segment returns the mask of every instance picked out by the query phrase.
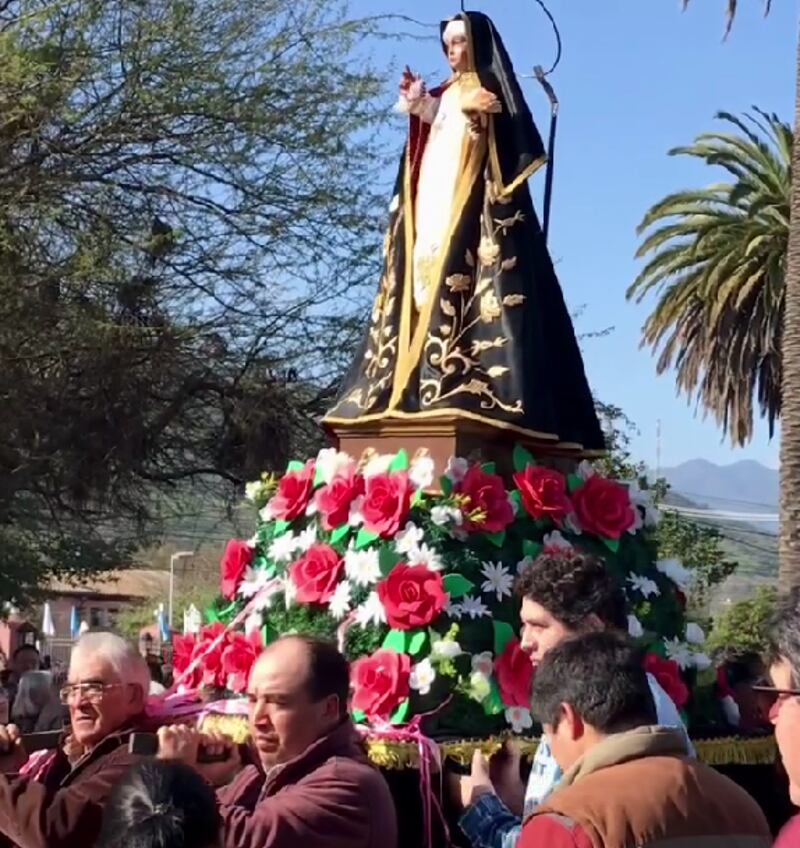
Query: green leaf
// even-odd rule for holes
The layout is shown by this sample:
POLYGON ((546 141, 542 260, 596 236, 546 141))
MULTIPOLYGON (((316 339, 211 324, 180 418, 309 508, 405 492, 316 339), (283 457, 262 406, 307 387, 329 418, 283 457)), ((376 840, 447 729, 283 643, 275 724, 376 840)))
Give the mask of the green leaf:
POLYGON ((585 481, 578 475, 574 474, 570 474, 567 479, 568 489, 570 493, 572 493, 583 485, 585 481))
POLYGON ((394 550, 392 546, 387 544, 382 546, 379 551, 379 567, 382 575, 386 577, 401 560, 401 556, 394 550))
POLYGON ((281 535, 287 531, 290 526, 290 522, 283 520, 276 520, 273 525, 273 534, 275 537, 281 535))
POLYGON ((320 466, 316 467, 314 480, 313 485, 314 488, 318 488, 320 486, 324 483, 324 471, 320 466))
POLYGON ((506 622, 495 620, 493 622, 494 644, 494 652, 496 656, 501 655, 510 641, 515 638, 515 632, 511 625, 506 622))
POLYGON ((389 467, 389 472, 406 471, 409 467, 409 459, 406 450, 402 449, 396 454, 389 467))
POLYGON ((275 629, 268 624, 266 624, 261 628, 262 644, 266 647, 278 638, 279 634, 275 629))
POLYGON ((410 639, 408 641, 408 646, 407 651, 410 655, 415 656, 421 652, 425 646, 427 635, 425 631, 421 629, 415 632, 409 632, 410 639))
POLYGON ((408 698, 400 704, 390 718, 390 724, 402 724, 406 719, 408 715, 410 707, 410 702, 408 698))
POLYGON ((215 623, 219 621, 219 617, 216 610, 214 606, 210 606, 204 610, 204 620, 207 624, 211 624, 215 623))
POLYGON ((489 716, 497 715, 504 712, 504 707, 496 681, 492 677, 491 682, 491 690, 489 696, 481 703, 485 714, 489 716))
POLYGON ((542 552, 543 548, 542 544, 527 539, 523 541, 522 549, 523 551, 523 556, 535 559, 542 552))
POLYGON ((615 554, 619 552, 620 546, 620 541, 617 539, 603 539, 603 542, 610 551, 615 554))
POLYGON ((359 530, 356 539, 355 546, 357 550, 363 549, 380 538, 377 534, 368 531, 362 527, 359 530))
POLYGON ((365 713, 360 710, 355 709, 351 711, 352 717, 355 722, 360 724, 365 722, 366 718, 365 713))
POLYGON ((448 497, 452 494, 453 488, 453 483, 451 479, 446 475, 442 475, 439 480, 441 490, 444 496, 448 497))
POLYGON ((522 496, 520 490, 514 489, 509 493, 509 498, 513 503, 515 507, 515 511, 518 513, 522 510, 522 496))
POLYGON ((496 474, 496 462, 485 462, 487 463, 482 463, 481 467, 483 472, 487 474, 496 474))
POLYGON ((506 531, 505 530, 495 533, 488 533, 484 534, 487 539, 494 545, 499 548, 502 548, 505 542, 506 536, 506 531))
POLYGON ((351 529, 348 524, 344 524, 334 529, 331 535, 331 544, 336 544, 344 541, 348 535, 351 529))
POLYGON ((411 507, 416 507, 422 502, 423 498, 423 489, 417 489, 414 493, 411 502, 411 507))
POLYGON ((451 599, 458 598, 468 594, 474 589, 474 583, 459 574, 448 574, 443 577, 444 590, 449 594, 451 599))
POLYGON ((400 653, 405 653, 408 651, 409 635, 407 631, 393 630, 386 635, 381 647, 400 653))
POLYGON ((287 468, 287 473, 302 471, 306 465, 304 463, 296 460, 293 460, 288 463, 287 468))
POLYGON ((512 459, 514 471, 521 472, 528 466, 536 465, 536 461, 532 454, 525 448, 518 444, 514 447, 512 459))

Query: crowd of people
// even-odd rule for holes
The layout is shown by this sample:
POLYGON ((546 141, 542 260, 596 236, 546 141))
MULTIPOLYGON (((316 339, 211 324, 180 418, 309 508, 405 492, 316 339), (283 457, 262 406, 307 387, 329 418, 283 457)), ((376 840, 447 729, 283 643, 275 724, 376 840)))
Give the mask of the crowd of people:
MULTIPOLYGON (((385 779, 370 762, 358 731, 349 717, 349 666, 334 644, 302 635, 284 636, 267 647, 254 664, 248 684, 250 742, 245 746, 186 724, 158 728, 158 755, 147 759, 130 751, 131 734, 151 729, 144 711, 151 680, 147 662, 135 648, 113 633, 89 632, 76 642, 58 702, 68 710, 69 723, 58 748, 29 756, 22 737, 36 727, 29 705, 41 705, 40 718, 54 701, 37 694, 53 683, 36 667, 20 675, 14 705, 23 693, 16 722, 0 729, 0 848, 67 848, 73 846, 152 848, 305 848, 397 848, 399 814, 385 779)), ((491 762, 476 752, 469 774, 446 773, 450 802, 458 807, 458 840, 475 848, 586 848, 659 845, 665 848, 773 845, 773 837, 761 808, 742 787, 698 761, 678 712, 656 680, 644 670, 639 654, 627 636, 624 596, 598 560, 578 554, 541 555, 519 578, 522 645, 536 667, 531 706, 544 731, 526 786, 522 783, 519 756, 510 750, 491 762)), ((771 716, 794 802, 800 803, 800 597, 787 599, 774 623, 769 685, 761 688, 773 701, 771 716)), ((791 821, 774 843, 782 848, 800 843, 800 821, 791 821)))

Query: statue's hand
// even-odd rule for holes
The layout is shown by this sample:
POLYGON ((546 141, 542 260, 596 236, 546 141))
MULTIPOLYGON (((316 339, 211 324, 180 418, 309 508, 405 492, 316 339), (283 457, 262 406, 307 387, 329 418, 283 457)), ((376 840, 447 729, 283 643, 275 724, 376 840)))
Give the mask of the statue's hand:
POLYGON ((399 87, 401 96, 409 100, 416 100, 422 97, 426 92, 426 87, 421 75, 413 73, 407 65, 402 75, 399 87))
POLYGON ((502 112, 502 106, 496 95, 486 89, 481 87, 467 93, 462 100, 462 109, 466 112, 476 112, 484 114, 496 114, 502 112))

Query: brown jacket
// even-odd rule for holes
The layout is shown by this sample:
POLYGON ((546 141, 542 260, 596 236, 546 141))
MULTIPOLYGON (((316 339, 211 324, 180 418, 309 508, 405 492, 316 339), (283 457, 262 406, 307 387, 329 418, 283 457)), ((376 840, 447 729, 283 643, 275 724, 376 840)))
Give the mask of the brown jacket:
POLYGON ((218 792, 224 835, 224 848, 367 848, 397 848, 397 821, 392 797, 383 776, 369 763, 363 744, 353 724, 348 719, 326 736, 316 741, 301 756, 274 769, 266 776, 258 766, 247 766, 232 783, 218 792))
POLYGON ((651 848, 768 848, 771 844, 770 830, 763 814, 753 799, 732 781, 710 768, 685 756, 685 739, 678 731, 659 727, 643 727, 632 731, 610 736, 593 748, 567 773, 551 796, 533 812, 524 825, 518 848, 534 848, 547 833, 551 844, 590 844, 596 848, 651 848), (572 842, 552 839, 552 827, 556 824, 571 832, 572 842))
POLYGON ((20 848, 78 848, 92 845, 99 835, 105 802, 114 786, 122 776, 139 758, 129 754, 127 743, 133 728, 126 728, 111 734, 72 766, 63 751, 59 750, 41 782, 22 776, 11 780, 0 774, 0 848, 14 845, 20 848))

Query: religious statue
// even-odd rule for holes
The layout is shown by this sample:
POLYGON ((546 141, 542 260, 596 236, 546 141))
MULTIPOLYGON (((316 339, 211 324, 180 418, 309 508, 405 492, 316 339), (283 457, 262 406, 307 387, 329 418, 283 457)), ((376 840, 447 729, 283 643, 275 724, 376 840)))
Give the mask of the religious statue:
POLYGON ((585 454, 603 450, 603 439, 572 325, 532 202, 527 180, 546 160, 545 149, 498 31, 487 15, 466 11, 441 24, 441 36, 452 74, 444 84, 431 90, 407 68, 401 80, 399 108, 409 116, 409 134, 397 179, 384 246, 384 268, 366 336, 325 423, 338 430, 389 420, 439 419, 500 428, 512 439, 527 438, 585 454))

